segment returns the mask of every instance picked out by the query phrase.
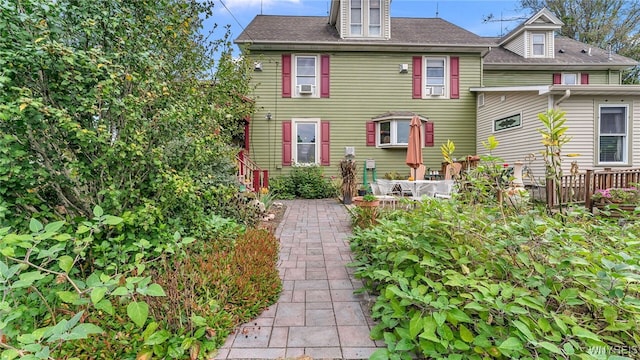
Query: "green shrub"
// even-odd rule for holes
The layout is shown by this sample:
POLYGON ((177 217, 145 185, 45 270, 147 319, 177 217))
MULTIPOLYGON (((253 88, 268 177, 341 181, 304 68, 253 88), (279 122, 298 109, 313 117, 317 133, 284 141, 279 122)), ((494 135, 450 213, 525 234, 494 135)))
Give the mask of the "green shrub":
POLYGON ((280 199, 291 199, 295 198, 314 199, 329 198, 337 196, 338 190, 333 181, 324 175, 322 167, 313 165, 311 166, 294 166, 289 175, 280 177, 273 178, 270 183, 270 191, 276 197, 280 199))
POLYGON ((522 214, 514 212, 503 215, 504 209, 482 206, 459 207, 455 201, 425 201, 420 208, 406 214, 392 213, 373 228, 356 230, 351 242, 355 257, 356 275, 364 280, 366 289, 378 295, 372 315, 380 323, 372 330, 372 337, 386 341, 388 348, 375 353, 374 358, 408 358, 412 357, 464 359, 505 358, 571 358, 596 359, 589 354, 604 349, 637 349, 640 344, 640 273, 640 243, 637 236, 640 232, 640 223, 628 222, 623 226, 594 218, 588 213, 580 211, 570 214, 565 223, 547 215, 543 208, 522 214))

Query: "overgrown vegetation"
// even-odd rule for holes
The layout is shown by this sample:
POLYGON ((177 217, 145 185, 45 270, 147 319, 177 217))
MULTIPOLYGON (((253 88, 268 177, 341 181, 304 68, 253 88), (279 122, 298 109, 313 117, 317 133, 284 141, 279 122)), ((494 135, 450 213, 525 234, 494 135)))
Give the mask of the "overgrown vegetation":
POLYGON ((234 144, 242 133, 245 117, 253 111, 253 102, 243 95, 249 93, 250 63, 232 59, 228 33, 213 41, 199 34, 205 17, 211 15, 213 3, 175 0, 114 2, 26 0, 0 3, 0 227, 0 289, 0 324, 2 357, 34 359, 91 358, 207 358, 236 323, 254 315, 277 298, 280 280, 275 269, 277 242, 270 233, 251 229, 263 215, 235 185, 234 144))
POLYGON ((640 288, 639 223, 627 222, 623 227, 580 211, 573 212, 562 222, 548 215, 544 209, 519 212, 494 206, 461 204, 455 201, 426 201, 414 212, 392 213, 369 229, 357 229, 351 242, 355 257, 356 275, 364 280, 366 289, 378 295, 372 314, 379 323, 371 333, 374 338, 384 340, 389 347, 374 354, 373 359, 424 357, 458 359, 511 358, 570 358, 593 359, 606 348, 613 355, 616 349, 624 349, 616 355, 633 357, 632 352, 640 346, 640 288))
POLYGON ((298 166, 294 166, 289 174, 284 176, 276 177, 270 180, 270 191, 276 199, 291 199, 295 198, 312 199, 318 199, 335 197, 338 193, 338 189, 331 177, 327 177, 324 173, 322 167, 315 165, 302 165, 298 166))

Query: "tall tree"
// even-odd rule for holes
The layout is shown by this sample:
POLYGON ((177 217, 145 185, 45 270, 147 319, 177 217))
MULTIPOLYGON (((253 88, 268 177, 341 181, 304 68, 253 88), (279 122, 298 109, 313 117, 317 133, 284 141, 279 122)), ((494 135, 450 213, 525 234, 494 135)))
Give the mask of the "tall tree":
MULTIPOLYGON (((548 9, 561 19, 565 24, 561 30, 561 34, 579 41, 605 49, 610 49, 616 53, 636 60, 640 59, 640 2, 636 0, 521 0, 521 6, 525 9, 537 11, 544 7, 548 9)), ((624 83, 640 83, 640 69, 637 67, 625 73, 623 79, 624 83)))
POLYGON ((242 97, 248 93, 248 67, 230 57, 229 31, 219 40, 210 41, 202 34, 203 18, 211 14, 212 2, 192 0, 124 0, 104 1, 82 0, 0 0, 0 156, 0 224, 4 215, 37 212, 47 208, 61 215, 91 216, 91 209, 98 203, 117 213, 153 199, 171 202, 189 180, 206 178, 216 182, 233 180, 233 159, 226 145, 241 129, 236 124, 251 112, 252 103, 242 97), (223 53, 218 64, 214 56, 218 49, 223 53), (221 74, 214 73, 216 68, 223 70, 221 74))

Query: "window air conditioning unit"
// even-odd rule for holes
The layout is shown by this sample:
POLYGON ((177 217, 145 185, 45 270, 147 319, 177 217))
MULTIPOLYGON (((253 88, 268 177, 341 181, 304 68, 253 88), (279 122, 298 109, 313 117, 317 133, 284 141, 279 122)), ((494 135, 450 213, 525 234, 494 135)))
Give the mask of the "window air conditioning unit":
POLYGON ((444 95, 444 87, 442 86, 431 86, 425 88, 425 95, 437 96, 441 96, 444 95))
POLYGON ((312 94, 313 86, 309 84, 301 84, 303 85, 299 85, 299 94, 312 94))

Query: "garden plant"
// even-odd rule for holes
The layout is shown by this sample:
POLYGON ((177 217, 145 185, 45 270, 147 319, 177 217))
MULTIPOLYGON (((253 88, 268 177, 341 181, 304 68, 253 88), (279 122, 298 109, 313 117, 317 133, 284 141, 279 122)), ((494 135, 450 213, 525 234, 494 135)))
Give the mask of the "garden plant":
POLYGON ((268 231, 253 228, 264 215, 248 204, 251 199, 239 192, 234 161, 238 148, 234 146, 243 132, 244 118, 253 112, 253 102, 248 98, 251 63, 233 58, 227 30, 214 27, 211 37, 222 31, 217 41, 200 34, 204 19, 212 13, 213 2, 153 1, 25 0, 0 2, 0 254, 0 356, 4 359, 95 359, 210 358, 236 324, 247 321, 277 299, 281 287, 276 267, 278 240, 268 231))

